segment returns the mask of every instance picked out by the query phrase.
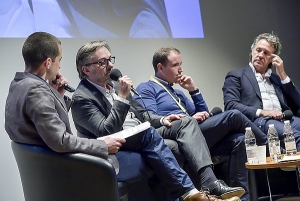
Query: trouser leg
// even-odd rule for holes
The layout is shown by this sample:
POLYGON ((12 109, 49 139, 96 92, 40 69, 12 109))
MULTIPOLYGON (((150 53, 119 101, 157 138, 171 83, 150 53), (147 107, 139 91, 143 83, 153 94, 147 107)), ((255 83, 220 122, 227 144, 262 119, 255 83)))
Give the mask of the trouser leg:
MULTIPOLYGON (((263 121, 262 128, 263 132, 267 134, 268 128, 268 127, 270 124, 274 124, 276 129, 278 133, 279 139, 281 142, 281 146, 284 147, 285 147, 284 142, 284 137, 283 133, 284 123, 280 121, 272 119, 265 121, 263 121)), ((300 118, 298 117, 294 117, 290 120, 293 131, 293 132, 295 139, 297 150, 298 151, 300 151, 300 118)), ((259 118, 255 120, 255 122, 259 122, 259 118)))
POLYGON ((258 145, 259 144, 266 144, 267 140, 266 135, 254 124, 244 115, 241 112, 237 110, 229 110, 219 114, 211 117, 199 124, 201 130, 206 140, 207 144, 209 148, 213 147, 213 146, 230 133, 245 133, 245 128, 247 127, 251 127, 256 137, 258 145))
POLYGON ((172 126, 168 127, 164 126, 158 129, 158 131, 164 139, 172 139, 177 141, 179 147, 189 165, 196 174, 203 167, 212 165, 210 153, 207 146, 206 141, 199 127, 197 121, 193 118, 187 117, 173 122, 172 121, 172 126))
POLYGON ((122 146, 121 150, 127 150, 136 151, 140 152, 145 159, 150 165, 153 169, 155 173, 162 182, 172 198, 177 198, 194 188, 192 182, 186 173, 181 169, 169 148, 165 144, 162 137, 159 134, 152 126, 144 132, 133 136, 126 139, 126 143, 122 146))
POLYGON ((117 181, 132 182, 137 181, 141 179, 146 179, 152 177, 154 173, 147 162, 145 161, 140 153, 129 151, 120 151, 116 153, 116 154, 119 164, 119 171, 117 175, 117 181))
POLYGON ((245 198, 245 200, 249 199, 248 175, 248 171, 245 166, 245 164, 247 160, 244 141, 244 134, 242 133, 237 133, 235 134, 230 134, 225 137, 225 138, 210 149, 211 153, 211 154, 218 155, 229 155, 229 167, 228 169, 229 181, 228 185, 232 187, 243 187, 246 191, 242 198, 244 200, 245 198))

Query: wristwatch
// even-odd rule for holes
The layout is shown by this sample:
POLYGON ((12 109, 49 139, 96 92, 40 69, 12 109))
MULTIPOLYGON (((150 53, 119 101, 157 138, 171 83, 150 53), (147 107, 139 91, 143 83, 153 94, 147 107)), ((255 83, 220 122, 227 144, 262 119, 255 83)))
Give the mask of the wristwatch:
POLYGON ((196 94, 199 93, 199 89, 197 87, 197 89, 193 91, 189 91, 189 93, 191 96, 196 94))

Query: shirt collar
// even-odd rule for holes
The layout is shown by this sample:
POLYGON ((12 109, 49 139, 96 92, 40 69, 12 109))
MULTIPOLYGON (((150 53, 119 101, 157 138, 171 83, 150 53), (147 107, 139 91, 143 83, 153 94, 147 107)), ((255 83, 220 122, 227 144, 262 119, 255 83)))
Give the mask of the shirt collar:
POLYGON ((109 87, 109 89, 103 87, 94 83, 87 79, 87 81, 88 81, 94 86, 105 96, 106 96, 106 94, 115 92, 114 88, 114 84, 112 81, 109 85, 108 83, 109 87))
MULTIPOLYGON (((272 70, 270 69, 269 68, 265 74, 265 77, 270 77, 272 73, 272 70)), ((250 62, 249 61, 249 66, 250 66, 254 74, 258 73, 258 71, 257 73, 252 63, 250 62)))
POLYGON ((161 79, 156 77, 157 76, 152 76, 161 83, 167 86, 171 86, 172 88, 173 84, 174 83, 169 83, 161 79))

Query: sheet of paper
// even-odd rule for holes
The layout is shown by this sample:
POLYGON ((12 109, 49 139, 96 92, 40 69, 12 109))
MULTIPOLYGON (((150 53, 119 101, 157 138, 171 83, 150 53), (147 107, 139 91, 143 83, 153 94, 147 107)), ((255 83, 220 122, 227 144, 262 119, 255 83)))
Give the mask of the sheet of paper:
POLYGON ((290 156, 284 155, 283 159, 278 162, 282 162, 291 161, 300 160, 300 155, 296 155, 290 156))
POLYGON ((149 122, 148 121, 143 123, 142 123, 134 127, 128 128, 113 134, 97 138, 98 140, 102 140, 106 138, 106 137, 117 138, 127 138, 131 136, 141 132, 147 129, 151 126, 149 122))

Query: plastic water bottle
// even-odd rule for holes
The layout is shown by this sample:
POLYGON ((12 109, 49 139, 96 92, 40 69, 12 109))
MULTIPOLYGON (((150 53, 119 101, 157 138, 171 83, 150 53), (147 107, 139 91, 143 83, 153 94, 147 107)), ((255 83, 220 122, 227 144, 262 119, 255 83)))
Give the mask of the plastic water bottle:
POLYGON ((257 145, 256 144, 256 139, 251 129, 251 127, 246 127, 245 136, 245 144, 247 156, 247 159, 248 163, 258 163, 258 158, 254 149, 257 145))
POLYGON ((296 155, 297 149, 296 151, 296 146, 295 139, 293 133, 293 131, 291 127, 290 122, 291 121, 287 120, 285 121, 284 122, 284 131, 283 129, 284 138, 286 153, 288 155, 296 155))
POLYGON ((274 124, 269 124, 269 127, 267 135, 268 139, 268 143, 270 155, 271 160, 277 162, 278 162, 278 160, 282 159, 281 153, 280 150, 280 143, 278 137, 278 135, 276 130, 274 124))

